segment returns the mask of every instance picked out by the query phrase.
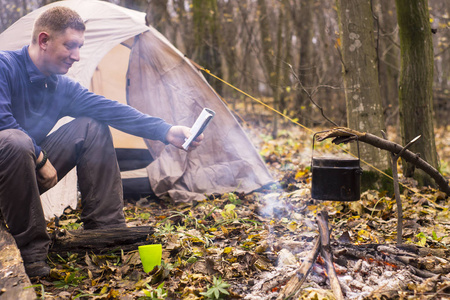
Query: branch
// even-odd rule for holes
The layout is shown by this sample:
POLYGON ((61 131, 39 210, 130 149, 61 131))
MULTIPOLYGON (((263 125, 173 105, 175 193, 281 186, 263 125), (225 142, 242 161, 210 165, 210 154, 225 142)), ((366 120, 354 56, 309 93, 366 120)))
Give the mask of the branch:
POLYGON ((439 171, 417 155, 409 150, 405 150, 401 153, 404 147, 398 144, 381 138, 369 133, 362 133, 358 131, 342 127, 335 128, 317 135, 317 140, 322 141, 328 138, 334 138, 332 142, 336 144, 345 143, 356 139, 356 136, 359 141, 363 142, 398 155, 407 161, 425 172, 434 180, 441 190, 450 196, 450 187, 447 179, 442 176, 439 171))
POLYGON ((288 64, 292 72, 292 73, 297 80, 302 90, 308 97, 311 103, 312 103, 320 110, 321 114, 325 119, 331 123, 336 126, 338 126, 338 124, 337 124, 326 116, 322 107, 316 102, 314 100, 312 97, 312 96, 306 89, 303 85, 300 79, 296 73, 295 73, 291 64, 288 64))

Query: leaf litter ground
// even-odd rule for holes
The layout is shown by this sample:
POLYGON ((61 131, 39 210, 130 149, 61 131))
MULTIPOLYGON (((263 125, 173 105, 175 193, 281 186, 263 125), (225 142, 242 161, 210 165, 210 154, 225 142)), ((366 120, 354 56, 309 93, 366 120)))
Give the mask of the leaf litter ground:
MULTIPOLYGON (((163 247, 162 265, 147 274, 143 270, 137 250, 128 252, 114 251, 100 255, 92 253, 82 255, 67 253, 50 254, 49 258, 52 269, 51 277, 36 282, 35 288, 39 296, 48 299, 275 299, 279 291, 297 268, 308 251, 312 248, 314 239, 318 234, 315 218, 317 212, 326 209, 330 217, 331 239, 345 239, 354 245, 373 244, 395 244, 397 220, 394 196, 385 191, 369 190, 362 193, 360 202, 334 202, 313 200, 310 195, 311 174, 310 169, 312 137, 296 128, 281 131, 275 140, 264 129, 247 127, 247 131, 277 183, 250 194, 230 193, 205 197, 204 201, 193 203, 174 203, 160 199, 141 199, 137 201, 125 201, 125 213, 128 226, 153 226, 156 232, 149 239, 149 243, 161 243, 163 247)), ((450 242, 449 198, 438 190, 416 187, 412 181, 400 178, 410 189, 403 189, 404 243, 426 247, 447 249, 450 242)), ((436 296, 436 291, 450 285, 445 279, 434 280, 434 285, 414 278, 398 277, 404 281, 402 285, 394 287, 370 285, 367 277, 361 275, 360 286, 354 283, 346 292, 349 299, 379 299, 385 289, 397 288, 396 297, 419 297, 427 299, 427 295, 436 296)), ((303 287, 301 299, 334 299, 319 260, 303 287)), ((450 139, 448 133, 450 128, 440 128, 436 133, 438 151, 441 159, 441 172, 449 178, 450 139)), ((80 229, 79 210, 68 209, 58 224, 67 229, 80 229)), ((315 145, 319 151, 337 153, 340 149, 326 142, 315 145)), ((400 273, 393 267, 382 266, 388 277, 400 273)), ((342 282, 352 275, 338 269, 342 282)))

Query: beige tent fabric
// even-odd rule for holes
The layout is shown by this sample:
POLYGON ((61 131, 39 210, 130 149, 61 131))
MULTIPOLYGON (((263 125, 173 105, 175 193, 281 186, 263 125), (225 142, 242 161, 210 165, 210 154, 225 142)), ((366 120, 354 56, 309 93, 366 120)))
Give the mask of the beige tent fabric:
MULTIPOLYGON (((145 25, 145 14, 118 6, 104 1, 90 0, 66 0, 52 3, 28 14, 0 34, 0 50, 16 50, 30 43, 33 22, 41 12, 51 7, 61 5, 69 7, 77 11, 86 23, 85 43, 80 52, 81 58, 70 70, 68 75, 86 87, 90 86, 92 77, 101 60, 116 46, 136 36, 140 37, 133 51, 129 75, 132 86, 128 91, 130 104, 149 114, 162 117, 171 123, 191 126, 203 107, 209 107, 216 111, 216 116, 205 132, 206 139, 201 147, 191 152, 185 152, 158 142, 147 141, 156 160, 147 169, 152 187, 158 195, 168 194, 175 200, 184 201, 203 198, 203 194, 242 191, 246 192, 256 189, 272 180, 264 164, 238 124, 228 110, 202 77, 173 45, 154 29, 145 25)), ((41 196, 46 218, 62 214, 64 208, 68 206, 77 207, 77 177, 74 169, 53 188, 41 196)), ((58 127, 69 120, 65 120, 57 124, 58 127)), ((117 60, 111 59, 110 64, 115 64, 117 60)))
POLYGON ((273 181, 261 158, 235 119, 198 70, 191 65, 188 60, 163 37, 155 31, 148 31, 138 36, 132 49, 128 74, 129 85, 127 90, 129 104, 146 113, 160 117, 173 124, 191 126, 204 107, 212 108, 217 113, 205 131, 205 138, 200 147, 192 151, 185 152, 172 146, 164 146, 160 141, 146 141, 155 160, 147 168, 151 185, 156 194, 160 196, 167 193, 174 201, 204 200, 204 194, 220 193, 234 191, 249 192, 273 181))

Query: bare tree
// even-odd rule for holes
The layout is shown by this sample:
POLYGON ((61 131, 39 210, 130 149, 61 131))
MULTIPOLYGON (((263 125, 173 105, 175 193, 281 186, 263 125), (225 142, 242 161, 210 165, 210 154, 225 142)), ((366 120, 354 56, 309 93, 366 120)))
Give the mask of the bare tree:
MULTIPOLYGON (((378 77, 378 68, 377 55, 375 47, 373 20, 370 0, 337 0, 340 29, 341 49, 343 65, 343 73, 347 111, 348 127, 381 136, 381 130, 384 130, 384 121, 378 77)), ((389 167, 387 154, 379 149, 368 145, 360 145, 361 157, 382 170, 387 170, 389 167)))
POLYGON ((395 9, 395 3, 390 1, 375 0, 374 3, 374 16, 376 23, 376 35, 378 58, 380 84, 382 101, 385 113, 386 125, 399 125, 398 118, 398 82, 400 67, 400 49, 398 37, 398 27, 395 9))
POLYGON ((310 92, 318 84, 317 80, 316 71, 317 55, 315 54, 314 35, 314 6, 313 8, 314 0, 305 0, 301 1, 294 1, 295 7, 290 11, 294 15, 296 34, 300 42, 300 47, 298 55, 299 60, 297 69, 298 77, 301 82, 303 89, 299 89, 295 100, 296 104, 296 110, 299 114, 299 118, 302 123, 307 126, 312 126, 312 121, 311 117, 312 109, 312 105, 306 91, 310 92))
MULTIPOLYGON (((193 57, 198 63, 208 69, 213 70, 217 76, 222 77, 222 71, 219 40, 219 21, 217 0, 193 0, 193 29, 195 50, 193 57)), ((223 87, 220 82, 216 81, 210 81, 211 84, 220 95, 223 87)))
MULTIPOLYGON (((438 168, 438 162, 434 136, 432 91, 433 81, 434 62, 432 36, 427 0, 396 0, 401 52, 401 67, 399 89, 400 117, 403 143, 405 144, 420 134, 422 138, 411 147, 411 151, 416 152, 433 167, 438 168)), ((428 175, 418 171, 414 174, 414 165, 404 161, 404 175, 410 177, 414 176, 421 184, 434 185, 428 175)))
POLYGON ((150 0, 147 7, 146 12, 146 23, 156 28, 160 32, 165 35, 169 34, 168 33, 167 29, 170 25, 170 17, 167 10, 168 0, 150 0))

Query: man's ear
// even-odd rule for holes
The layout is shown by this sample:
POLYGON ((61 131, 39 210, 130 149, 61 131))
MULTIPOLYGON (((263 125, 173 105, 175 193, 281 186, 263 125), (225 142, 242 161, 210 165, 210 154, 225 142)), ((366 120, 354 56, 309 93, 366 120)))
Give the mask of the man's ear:
POLYGON ((50 37, 48 33, 46 32, 41 32, 38 36, 38 43, 40 48, 44 50, 46 50, 48 46, 48 44, 50 37))

